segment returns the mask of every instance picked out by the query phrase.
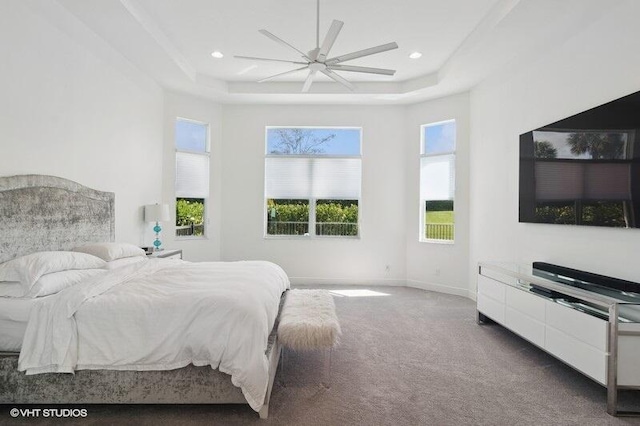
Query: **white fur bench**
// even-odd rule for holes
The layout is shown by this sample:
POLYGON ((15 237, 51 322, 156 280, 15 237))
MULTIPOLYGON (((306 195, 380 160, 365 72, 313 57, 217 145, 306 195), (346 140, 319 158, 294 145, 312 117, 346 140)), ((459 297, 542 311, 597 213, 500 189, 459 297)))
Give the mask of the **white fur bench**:
POLYGON ((303 351, 329 349, 329 373, 331 360, 331 350, 338 344, 341 333, 340 325, 335 310, 335 305, 332 297, 327 290, 308 290, 294 289, 287 292, 281 314, 277 333, 279 341, 285 349, 291 349, 295 351, 303 351))

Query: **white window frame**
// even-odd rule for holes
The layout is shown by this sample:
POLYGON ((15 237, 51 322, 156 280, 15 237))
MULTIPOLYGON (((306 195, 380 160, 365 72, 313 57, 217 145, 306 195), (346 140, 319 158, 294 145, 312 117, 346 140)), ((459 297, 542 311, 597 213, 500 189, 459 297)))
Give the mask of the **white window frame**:
MULTIPOLYGON (((358 158, 362 163, 363 149, 363 128, 355 126, 266 126, 264 146, 265 150, 265 166, 267 158, 332 158, 337 159, 344 158, 349 159, 358 158), (356 156, 332 155, 277 155, 268 153, 268 131, 271 129, 278 129, 281 128, 318 129, 354 129, 359 131, 359 148, 360 154, 356 156)), ((361 168, 360 191, 360 196, 357 200, 358 204, 358 220, 357 218, 358 231, 357 235, 353 236, 329 235, 316 235, 316 205, 318 198, 311 197, 307 198, 299 198, 299 200, 306 200, 309 204, 309 231, 308 235, 276 235, 268 234, 267 201, 270 198, 266 196, 266 166, 265 169, 263 199, 263 239, 330 239, 360 239, 362 234, 361 218, 362 212, 362 168, 361 168)), ((347 199, 333 198, 331 200, 352 200, 351 198, 347 199)))
MULTIPOLYGON (((211 168, 210 154, 211 138, 211 128, 210 123, 204 122, 198 120, 177 116, 175 122, 184 121, 201 125, 206 127, 206 133, 205 152, 180 149, 177 148, 175 140, 175 132, 174 135, 174 151, 175 149, 174 161, 177 160, 177 153, 185 153, 199 155, 206 157, 209 164, 209 174, 208 179, 210 180, 211 168)), ((176 220, 174 220, 174 236, 175 240, 203 240, 208 239, 209 228, 208 209, 209 197, 204 197, 203 221, 204 227, 203 235, 199 236, 179 236, 175 234, 176 220)), ((176 211, 177 199, 182 197, 178 197, 174 195, 174 212, 176 211)), ((177 174, 174 179, 177 181, 177 174)), ((175 189, 175 182, 174 183, 174 191, 175 189)))
POLYGON ((418 188, 420 212, 419 215, 419 242, 451 245, 455 244, 457 232, 457 220, 455 220, 457 207, 456 196, 456 180, 457 168, 455 168, 454 177, 453 205, 454 223, 454 232, 452 240, 426 238, 425 231, 426 223, 425 219, 426 213, 426 200, 422 199, 421 176, 421 164, 422 158, 433 158, 449 156, 453 156, 454 166, 457 162, 457 158, 456 154, 457 148, 457 123, 455 119, 449 119, 425 124, 420 126, 420 155, 418 167, 419 167, 419 183, 418 188), (436 154, 428 154, 424 153, 425 141, 425 128, 441 125, 447 123, 454 123, 456 130, 454 142, 454 150, 440 152, 436 154))

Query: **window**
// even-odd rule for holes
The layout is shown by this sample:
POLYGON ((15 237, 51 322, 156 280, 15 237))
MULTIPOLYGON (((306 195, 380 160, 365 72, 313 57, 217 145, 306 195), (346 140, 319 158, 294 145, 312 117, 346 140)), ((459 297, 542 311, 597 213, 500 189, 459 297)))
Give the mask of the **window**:
POLYGON ((207 124, 185 119, 179 118, 176 120, 175 135, 176 161, 176 180, 175 184, 176 198, 176 237, 205 237, 205 211, 209 190, 209 128, 207 124))
POLYGON ((455 173, 455 150, 456 130, 455 119, 421 126, 420 190, 420 241, 454 242, 455 217, 454 213, 455 173))
POLYGON ((361 128, 316 128, 300 127, 296 128, 268 127, 266 131, 265 180, 265 236, 316 236, 355 237, 359 236, 359 212, 361 188, 361 128))

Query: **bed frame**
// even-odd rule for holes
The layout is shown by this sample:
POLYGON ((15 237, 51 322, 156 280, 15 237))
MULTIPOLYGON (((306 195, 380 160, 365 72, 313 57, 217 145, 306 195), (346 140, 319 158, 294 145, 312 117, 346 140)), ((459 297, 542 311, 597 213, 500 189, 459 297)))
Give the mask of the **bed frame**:
MULTIPOLYGON (((72 375, 55 373, 28 376, 17 370, 19 353, 0 353, 0 404, 106 404, 247 404, 240 389, 232 384, 230 376, 208 366, 200 367, 190 366, 168 371, 141 371, 81 370, 72 375)), ((84 243, 110 241, 115 240, 115 193, 97 191, 58 177, 39 175, 0 177, 0 263, 31 252, 47 250, 67 250, 84 243)), ((269 361, 269 383, 263 407, 259 413, 261 418, 267 418, 271 392, 281 352, 276 333, 280 313, 270 335, 265 353, 269 361)))

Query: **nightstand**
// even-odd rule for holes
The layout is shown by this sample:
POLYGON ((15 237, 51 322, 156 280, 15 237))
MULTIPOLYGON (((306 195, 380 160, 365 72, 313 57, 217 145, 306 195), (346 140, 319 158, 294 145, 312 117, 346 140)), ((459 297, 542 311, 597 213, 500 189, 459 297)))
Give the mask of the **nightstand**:
POLYGON ((166 250, 156 251, 150 254, 147 254, 147 257, 152 258, 171 258, 182 259, 182 250, 180 249, 164 249, 166 250))

